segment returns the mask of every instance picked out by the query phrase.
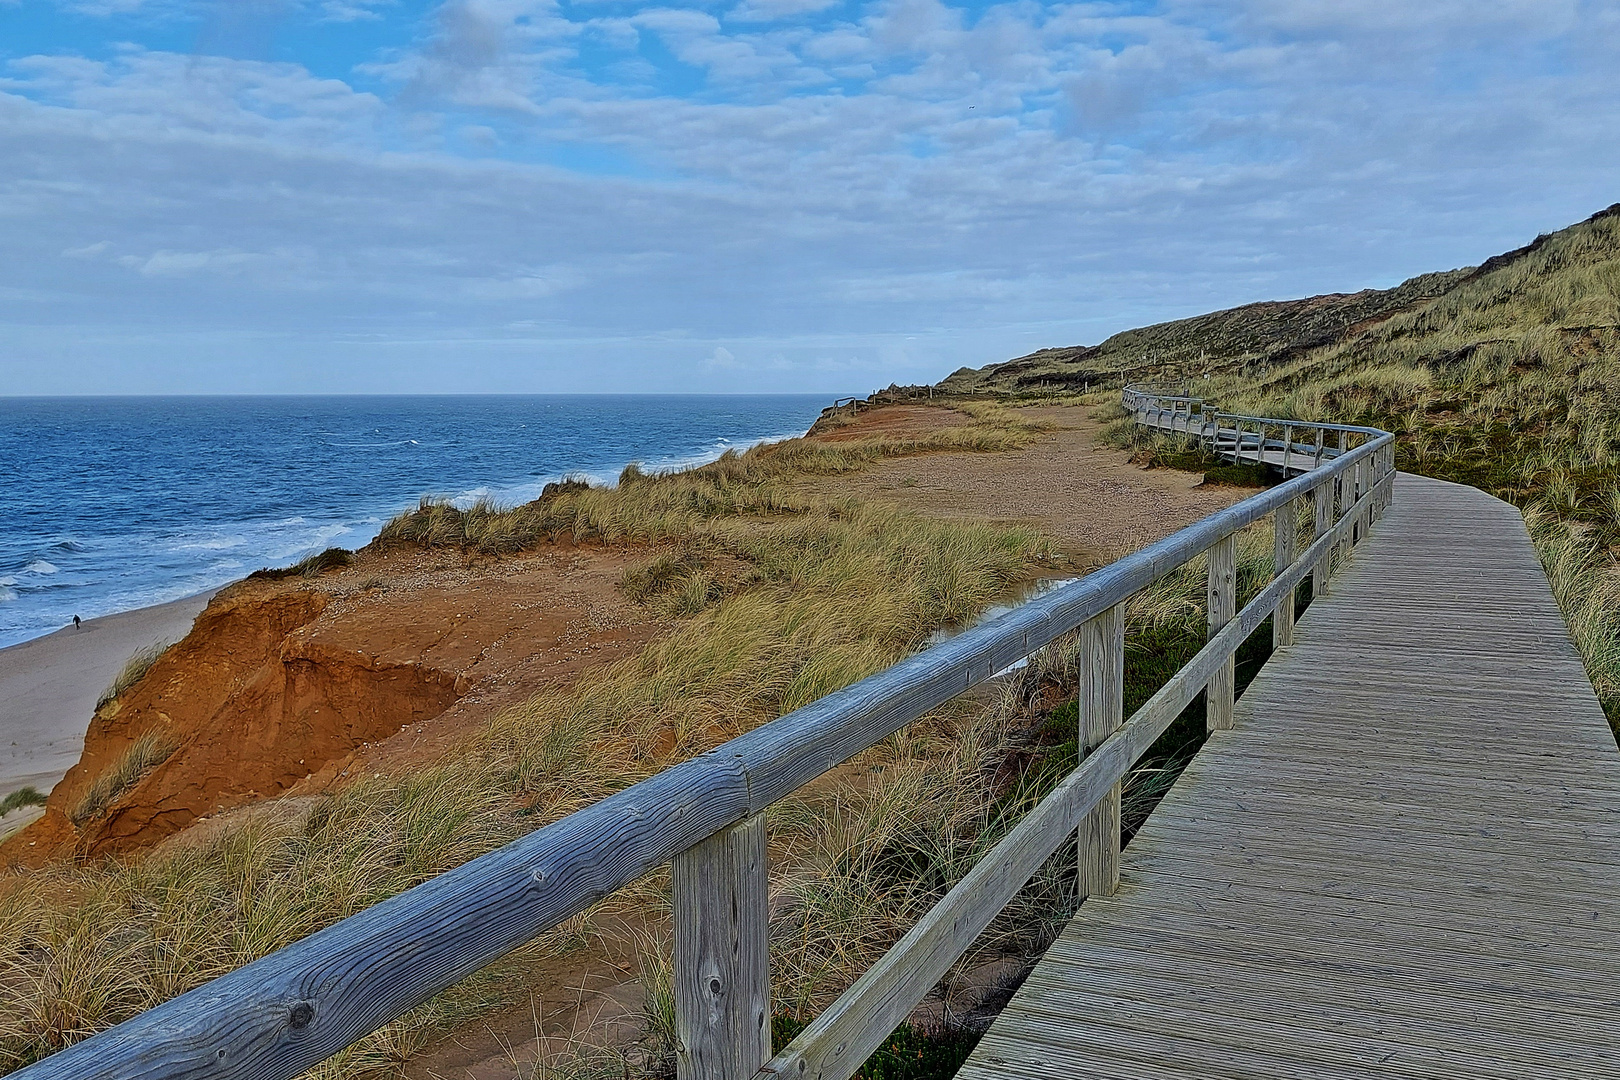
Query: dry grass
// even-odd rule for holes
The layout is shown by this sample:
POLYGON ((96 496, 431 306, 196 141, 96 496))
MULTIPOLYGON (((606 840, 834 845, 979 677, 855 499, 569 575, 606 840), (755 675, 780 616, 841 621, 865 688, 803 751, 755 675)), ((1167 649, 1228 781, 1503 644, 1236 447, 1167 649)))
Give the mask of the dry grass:
MULTIPOLYGON (((1155 372, 1169 386, 1196 377, 1197 393, 1226 410, 1282 418, 1367 423, 1395 432, 1399 468, 1475 486, 1537 513, 1533 534, 1612 724, 1620 733, 1620 658, 1606 630, 1620 614, 1620 599, 1609 586, 1612 568, 1620 558, 1620 317, 1620 212, 1610 211, 1547 237, 1474 273, 1437 276, 1381 322, 1335 330, 1327 344, 1273 352, 1226 350, 1188 336, 1178 360, 1155 372), (1555 519, 1570 527, 1567 536, 1547 524, 1555 519)), ((1119 444, 1157 454, 1167 445, 1119 420, 1111 434, 1119 444)), ((1144 330, 1137 334, 1230 328, 1242 311, 1144 330)))
MULTIPOLYGON (((477 744, 452 761, 411 775, 365 782, 307 805, 273 804, 231 819, 208 843, 180 841, 129 862, 58 867, 13 878, 0 896, 0 1067, 28 1062, 284 945, 732 736, 881 669, 912 651, 940 624, 971 618, 1048 553, 1032 531, 930 521, 851 500, 812 500, 794 493, 795 474, 852 468, 882 451, 867 446, 828 448, 797 441, 781 450, 734 455, 691 473, 655 477, 629 473, 616 489, 567 490, 525 508, 460 512, 434 503, 402 517, 385 530, 394 542, 453 543, 500 551, 539 542, 549 533, 676 542, 626 578, 627 589, 681 614, 674 628, 636 657, 605 667, 573 689, 547 691, 497 718, 477 744)), ((321 1069, 323 1077, 350 1076, 397 1063, 472 1014, 521 997, 524 964, 580 944, 577 925, 542 937, 529 956, 470 980, 361 1042, 321 1069)), ((893 773, 909 800, 958 798, 960 784, 937 782, 933 766, 915 756, 893 773)), ((147 769, 162 745, 155 739, 108 774, 102 804, 147 769)), ((788 952, 780 960, 807 974, 784 984, 808 1001, 813 971, 833 980, 852 970, 788 952)), ((822 867, 851 832, 842 824, 823 841, 789 844, 804 859, 781 868, 822 867)), ((884 934, 853 931, 849 946, 807 940, 803 956, 864 955, 884 934)), ((976 421, 983 431, 943 439, 1024 440, 1031 434, 976 421)), ((955 822, 965 843, 978 813, 941 802, 939 818, 955 822)), ((947 772, 981 760, 935 741, 947 772)), ((850 805, 858 821, 877 821, 883 812, 850 805)), ((905 805, 876 793, 874 805, 905 805)))
POLYGON ((1587 528, 1560 518, 1557 512, 1542 505, 1529 508, 1524 515, 1538 554, 1600 700, 1609 703, 1620 699, 1620 567, 1587 528))
POLYGON ((387 523, 379 537, 383 542, 462 546, 493 553, 520 550, 567 536, 575 540, 659 542, 684 539, 704 530, 714 519, 728 517, 780 517, 816 509, 817 504, 796 490, 795 478, 855 472, 882 458, 940 450, 1000 451, 1026 446, 1049 426, 1027 420, 1014 411, 992 405, 970 404, 959 407, 973 417, 973 423, 906 437, 878 437, 832 443, 809 439, 795 439, 727 454, 706 466, 664 475, 648 474, 633 465, 625 469, 616 488, 571 487, 513 509, 483 502, 463 511, 443 502, 426 500, 414 511, 387 523))
POLYGON ((98 711, 140 681, 173 642, 157 642, 138 650, 130 656, 113 680, 99 697, 95 707, 98 711))
POLYGON ((151 770, 171 757, 178 745, 169 734, 159 729, 152 729, 136 738, 118 759, 98 777, 69 815, 75 825, 81 825, 105 812, 106 807, 135 785, 151 770))

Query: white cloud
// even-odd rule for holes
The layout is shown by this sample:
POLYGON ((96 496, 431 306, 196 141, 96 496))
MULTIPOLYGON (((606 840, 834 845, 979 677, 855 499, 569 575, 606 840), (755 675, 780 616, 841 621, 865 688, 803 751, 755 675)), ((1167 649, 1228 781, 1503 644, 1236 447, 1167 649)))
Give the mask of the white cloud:
POLYGON ((727 19, 742 22, 765 22, 789 19, 826 10, 839 4, 842 0, 745 0, 727 13, 727 19))
MULTIPOLYGON (((1045 345, 1097 339, 1113 328, 1264 297, 1351 288, 1477 259, 1610 203, 1620 154, 1619 76, 1607 45, 1620 46, 1620 20, 1570 3, 1429 6, 1172 0, 1133 12, 1112 4, 999 4, 974 14, 936 0, 895 0, 823 10, 789 0, 700 5, 554 4, 546 0, 451 0, 435 10, 419 40, 390 49, 345 80, 299 66, 129 48, 24 57, 0 70, 0 213, 9 256, 0 262, 0 317, 9 385, 76 387, 85 365, 118 362, 152 372, 207 369, 220 356, 275 356, 392 357, 366 377, 449 362, 485 365, 489 388, 544 389, 610 371, 658 388, 847 388, 846 378, 916 380, 1045 345)), ((304 19, 405 15, 397 8, 339 0, 303 0, 304 19)), ((336 361, 310 369, 316 385, 351 367, 336 361)))
POLYGON ((89 260, 97 258, 108 251, 111 247, 110 241, 101 241, 87 245, 64 249, 61 253, 63 257, 84 260, 89 260))
POLYGON ((228 250, 194 251, 159 250, 147 256, 125 255, 117 259, 117 263, 148 277, 182 277, 204 272, 211 274, 233 274, 256 264, 270 261, 275 257, 261 253, 228 250))

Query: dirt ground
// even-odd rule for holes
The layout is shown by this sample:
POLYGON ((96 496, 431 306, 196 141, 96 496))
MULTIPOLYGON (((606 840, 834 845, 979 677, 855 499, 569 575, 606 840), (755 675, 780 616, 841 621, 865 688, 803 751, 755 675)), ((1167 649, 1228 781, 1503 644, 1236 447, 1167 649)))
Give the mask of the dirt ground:
MULTIPOLYGON (((477 733, 492 716, 543 688, 585 677, 598 665, 638 652, 664 625, 630 603, 616 586, 626 567, 648 556, 645 549, 553 545, 523 555, 489 558, 442 550, 364 551, 352 566, 311 581, 246 582, 223 591, 198 620, 190 653, 182 646, 116 709, 97 714, 83 759, 55 799, 56 833, 32 824, 42 849, 85 845, 66 822, 70 800, 156 716, 184 721, 187 746, 130 791, 99 828, 110 844, 202 835, 271 798, 311 799, 371 772, 396 773, 436 761, 477 733), (253 721, 268 716, 301 718, 301 726, 253 721)), ((1245 497, 1244 489, 1201 486, 1197 475, 1132 465, 1125 453, 1097 444, 1101 427, 1085 408, 1046 406, 1026 412, 1057 427, 1025 450, 999 453, 933 453, 882 461, 858 474, 805 481, 813 492, 867 497, 943 518, 1028 523, 1049 535, 1083 566, 1107 562, 1245 497)), ((601 924, 590 945, 552 962, 534 980, 532 1001, 499 1011, 412 1058, 398 1073, 414 1080, 485 1080, 529 1074, 535 1059, 561 1055, 574 1040, 595 1041, 637 1028, 644 991, 634 972, 632 935, 601 924)), ((826 435, 829 440, 916 434, 969 422, 962 413, 921 405, 877 408, 826 435)), ((1004 977, 998 970, 984 975, 986 985, 1004 977)))
MULTIPOLYGON (((858 495, 940 517, 1031 524, 1062 543, 1075 564, 1102 565, 1254 493, 1242 488, 1202 485, 1200 475, 1166 469, 1146 469, 1131 463, 1127 453, 1097 444, 1102 425, 1082 406, 1028 408, 1027 415, 1058 425, 1056 430, 1025 450, 999 453, 934 453, 880 461, 862 473, 806 482, 812 490, 829 495, 858 495)), ((523 1075, 538 1060, 563 1057, 573 1043, 592 1043, 637 1031, 644 989, 629 967, 632 958, 601 940, 590 955, 569 958, 545 973, 530 1004, 488 1016, 478 1030, 467 1030, 411 1060, 401 1072, 412 1080, 502 1080, 523 1075)), ((926 405, 876 408, 823 437, 834 442, 873 436, 907 436, 968 422, 962 414, 926 405)), ((1019 961, 1001 960, 970 973, 953 992, 951 1006, 956 1015, 970 1012, 1021 973, 1019 961)), ((918 1009, 919 1021, 937 1021, 943 1003, 931 999, 918 1009)))
POLYGON ((164 655, 128 694, 94 713, 80 758, 50 795, 44 815, 0 844, 0 857, 30 866, 72 850, 90 856, 137 849, 266 799, 319 794, 367 773, 400 773, 437 761, 478 733, 499 711, 645 646, 661 624, 624 597, 617 584, 626 566, 647 556, 645 549, 561 544, 494 559, 446 549, 365 550, 351 566, 313 579, 247 580, 220 591, 197 618, 191 633, 164 655), (144 733, 163 730, 177 749, 95 817, 76 826, 71 819, 91 785, 144 733))
MULTIPOLYGON (((825 494, 853 494, 908 506, 931 516, 1031 524, 1063 544, 1077 561, 1106 563, 1163 537, 1253 493, 1245 488, 1202 485, 1200 475, 1168 469, 1145 469, 1130 462, 1128 453, 1098 444, 1102 424, 1091 418, 1092 409, 1079 406, 1042 406, 1020 410, 1024 415, 1058 425, 1055 431, 1024 450, 998 453, 952 452, 884 460, 859 475, 826 479, 815 486, 825 494)), ((894 406, 872 410, 836 433, 837 439, 926 429, 932 417, 961 415, 926 406, 894 406)))

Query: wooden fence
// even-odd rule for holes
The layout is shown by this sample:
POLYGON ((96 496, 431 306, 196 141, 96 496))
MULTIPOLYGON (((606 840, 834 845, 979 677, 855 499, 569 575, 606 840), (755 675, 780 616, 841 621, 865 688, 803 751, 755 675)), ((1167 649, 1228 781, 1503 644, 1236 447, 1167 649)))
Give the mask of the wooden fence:
MULTIPOLYGON (((672 863, 678 1071, 683 1080, 738 1080, 758 1076, 848 1080, 1061 844, 1078 833, 1081 896, 1109 893, 1118 885, 1120 783, 1131 767, 1190 701, 1205 693, 1211 729, 1232 725, 1235 651, 1271 615, 1276 646, 1292 643, 1296 587, 1310 574, 1317 594, 1326 592, 1334 552, 1362 537, 1393 496, 1392 436, 1374 429, 1267 420, 1291 452, 1297 433, 1338 443, 1316 457, 1316 467, 984 624, 90 1038, 14 1074, 21 1078, 240 1078, 289 1080, 581 910, 665 863, 672 863), (1081 763, 880 960, 796 1038, 772 1057, 767 922, 768 873, 764 812, 769 805, 932 709, 1077 628, 1081 639, 1081 763), (1132 595, 1206 551, 1209 557, 1209 637, 1206 646, 1127 720, 1123 716, 1124 604, 1132 595), (1240 611, 1235 602, 1236 533, 1268 515, 1276 515, 1275 578, 1240 611), (1297 523, 1307 500, 1313 509, 1310 541, 1299 551, 1297 523)), ((1268 436, 1209 422, 1182 399, 1129 387, 1124 401, 1142 423, 1182 416, 1227 453, 1276 449, 1268 436)))

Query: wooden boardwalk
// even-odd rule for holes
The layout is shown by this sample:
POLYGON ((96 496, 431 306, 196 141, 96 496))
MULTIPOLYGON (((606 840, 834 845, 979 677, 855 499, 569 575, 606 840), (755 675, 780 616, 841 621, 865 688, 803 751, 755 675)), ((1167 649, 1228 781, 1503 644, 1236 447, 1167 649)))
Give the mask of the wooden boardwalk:
POLYGON ((1299 623, 1297 643, 1269 661, 1238 703, 1236 730, 1217 732, 1124 853, 1119 891, 1089 899, 985 1037, 959 1076, 976 1080, 1015 1078, 1495 1078, 1620 1076, 1620 756, 1516 510, 1474 489, 1401 475, 1390 510, 1299 623))

